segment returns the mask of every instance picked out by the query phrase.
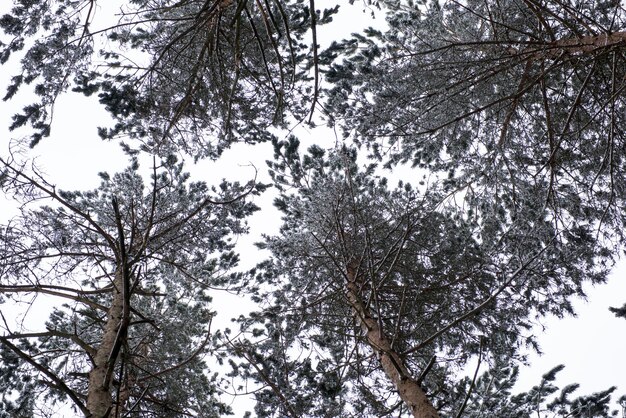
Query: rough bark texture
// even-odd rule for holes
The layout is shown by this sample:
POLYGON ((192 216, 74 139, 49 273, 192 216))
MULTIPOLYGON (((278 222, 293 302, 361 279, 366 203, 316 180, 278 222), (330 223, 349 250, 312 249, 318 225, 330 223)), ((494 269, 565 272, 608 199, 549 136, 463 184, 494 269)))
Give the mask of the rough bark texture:
POLYGON ((393 349, 389 340, 375 319, 371 315, 368 308, 364 304, 360 294, 360 286, 357 277, 357 272, 355 266, 347 266, 347 298, 364 333, 367 341, 376 354, 383 370, 397 390, 401 398, 409 408, 415 418, 439 418, 439 414, 415 379, 411 376, 402 359, 393 349))
POLYGON ((571 53, 585 53, 592 52, 598 49, 602 48, 615 46, 626 43, 626 32, 615 32, 610 34, 590 35, 577 38, 560 40, 555 42, 555 47, 565 50, 571 53))
POLYGON ((118 269, 114 282, 113 297, 110 308, 108 312, 104 332, 101 343, 97 350, 94 360, 94 364, 93 368, 89 374, 89 385, 87 401, 87 408, 90 413, 90 418, 104 418, 110 415, 113 403, 110 385, 111 378, 110 373, 110 363, 116 361, 117 356, 113 351, 121 328, 123 324, 124 309, 123 280, 123 274, 122 269, 118 269))
POLYGON ((562 54, 579 55, 591 53, 595 52, 601 49, 626 45, 626 32, 616 32, 609 34, 591 35, 574 38, 561 39, 543 44, 538 44, 520 50, 513 48, 509 51, 514 55, 521 55, 532 61, 547 58, 554 58, 562 54))

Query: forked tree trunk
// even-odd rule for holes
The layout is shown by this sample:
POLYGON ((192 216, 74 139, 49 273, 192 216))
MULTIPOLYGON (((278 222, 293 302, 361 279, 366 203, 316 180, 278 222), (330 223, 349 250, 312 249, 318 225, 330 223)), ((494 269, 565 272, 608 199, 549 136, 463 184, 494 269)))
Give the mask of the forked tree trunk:
POLYGON ((110 308, 108 312, 102 339, 94 358, 94 365, 89 375, 89 382, 87 400, 87 408, 90 413, 89 418, 102 418, 109 417, 113 408, 113 402, 110 385, 111 379, 111 363, 116 363, 117 355, 114 351, 118 337, 119 332, 125 333, 123 329, 124 303, 123 290, 123 274, 122 269, 118 269, 115 274, 113 290, 113 297, 110 308))
POLYGON ((400 397, 409 408, 414 418, 439 418, 439 414, 415 379, 411 376, 402 359, 393 349, 389 340, 377 322, 372 316, 362 300, 359 281, 357 277, 356 266, 347 266, 347 297, 356 318, 364 333, 368 344, 376 354, 383 370, 397 390, 400 397))

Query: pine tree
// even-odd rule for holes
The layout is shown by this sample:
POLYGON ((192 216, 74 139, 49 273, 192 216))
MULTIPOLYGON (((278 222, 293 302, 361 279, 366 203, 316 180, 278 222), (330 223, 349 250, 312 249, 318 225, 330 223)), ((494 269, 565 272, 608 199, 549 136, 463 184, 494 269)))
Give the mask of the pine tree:
MULTIPOLYGON (((359 171, 354 150, 344 148, 328 155, 316 145, 301 157, 294 137, 288 142, 276 143, 276 159, 270 165, 275 182, 281 193, 275 204, 282 212, 284 222, 279 236, 267 237, 262 247, 271 250, 273 256, 250 274, 267 289, 256 296, 267 304, 265 310, 241 321, 249 337, 234 344, 247 365, 249 377, 268 387, 257 394, 259 416, 385 416, 393 414, 423 418, 456 415, 462 398, 449 390, 456 385, 456 371, 477 356, 491 363, 498 359, 514 359, 520 347, 534 345, 531 318, 549 313, 561 315, 571 312, 570 297, 581 294, 584 281, 603 282, 608 271, 605 264, 611 254, 590 237, 587 225, 575 224, 565 231, 544 220, 543 202, 539 199, 526 200, 515 223, 504 224, 501 220, 484 221, 447 202, 446 193, 433 187, 422 193, 405 183, 390 189, 385 178, 376 176, 375 165, 359 171)), ((499 416, 492 407, 487 412, 499 416)))
POLYGON ((618 1, 566 1, 507 0, 499 1, 387 2, 387 31, 372 30, 331 47, 333 55, 340 57, 326 75, 333 85, 328 94, 328 106, 339 124, 360 143, 370 148, 373 155, 391 165, 406 162, 445 176, 450 192, 469 197, 480 195, 506 202, 501 209, 515 217, 516 201, 522 198, 516 191, 526 183, 538 184, 556 222, 568 223, 570 219, 588 218, 590 222, 606 226, 616 238, 622 239, 625 173, 623 151, 625 138, 621 128, 624 108, 624 47, 626 11, 618 1))
POLYGON ((145 185, 136 162, 123 172, 113 175, 101 172, 102 182, 98 189, 86 192, 58 191, 36 172, 28 173, 25 166, 3 160, 3 190, 22 202, 20 215, 1 227, 0 296, 3 302, 34 304, 36 299, 48 296, 58 300, 47 322, 30 331, 32 323, 15 329, 5 320, 0 338, 2 399, 2 417, 28 414, 59 402, 71 401, 75 411, 91 417, 123 416, 220 416, 230 411, 219 399, 214 379, 203 357, 212 343, 210 296, 207 292, 223 274, 236 265, 238 258, 233 252, 233 235, 246 232, 245 218, 257 209, 244 196, 258 193, 263 187, 252 183, 245 186, 224 182, 217 188, 210 188, 204 183, 192 183, 173 157, 153 169, 151 185, 145 185))
POLYGON ((317 44, 306 32, 330 21, 338 6, 313 13, 315 2, 273 0, 252 2, 228 0, 200 1, 145 0, 117 3, 118 15, 101 17, 100 4, 95 0, 82 1, 58 0, 47 2, 15 1, 11 12, 0 18, 0 27, 7 36, 0 43, 0 64, 6 64, 13 55, 21 55, 21 68, 8 87, 4 100, 10 99, 26 85, 33 85, 38 101, 30 104, 13 117, 12 130, 28 124, 32 127, 31 146, 49 135, 52 110, 58 95, 69 89, 89 95, 97 94, 99 100, 118 122, 112 127, 100 127, 99 131, 102 138, 133 137, 132 147, 151 150, 166 155, 177 150, 183 150, 197 157, 216 157, 233 142, 257 143, 272 138, 267 129, 272 126, 286 127, 286 114, 294 114, 303 117, 310 111, 309 103, 316 100, 318 88, 313 89, 309 80, 309 68, 315 68, 313 79, 318 80, 317 44), (37 35, 32 46, 27 40, 37 35))

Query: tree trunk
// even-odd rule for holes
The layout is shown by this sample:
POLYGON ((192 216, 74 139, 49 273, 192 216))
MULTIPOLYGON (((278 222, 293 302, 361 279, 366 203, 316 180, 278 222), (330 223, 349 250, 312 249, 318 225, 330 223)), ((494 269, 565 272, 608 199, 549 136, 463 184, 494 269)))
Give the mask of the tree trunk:
POLYGON ((598 50, 614 47, 619 45, 623 46, 626 45, 626 32, 615 32, 610 34, 590 35, 580 37, 566 38, 531 46, 521 49, 511 48, 510 51, 513 55, 521 55, 532 61, 547 58, 555 58, 562 54, 579 55, 592 53, 598 50))
POLYGON ((401 357, 393 349, 389 340, 377 322, 371 315, 368 308, 364 304, 360 294, 360 286, 357 276, 356 268, 348 265, 347 272, 347 297, 356 318, 365 334, 367 342, 376 354, 383 370, 397 390, 401 398, 409 408, 415 418, 439 418, 439 415, 416 380, 412 378, 401 357))
POLYGON ((101 343, 97 350, 94 360, 94 364, 93 368, 89 374, 89 381, 87 401, 87 408, 90 413, 90 418, 104 418, 109 416, 112 409, 113 402, 110 385, 111 379, 112 365, 116 362, 119 351, 115 346, 120 344, 116 341, 124 335, 124 306, 123 283, 124 279, 123 269, 118 268, 115 274, 112 303, 108 312, 104 332, 101 343))
POLYGON ((615 32, 610 34, 590 35, 577 38, 563 39, 555 42, 555 46, 557 49, 561 49, 571 53, 589 53, 601 48, 612 47, 620 44, 624 45, 626 42, 626 32, 615 32))

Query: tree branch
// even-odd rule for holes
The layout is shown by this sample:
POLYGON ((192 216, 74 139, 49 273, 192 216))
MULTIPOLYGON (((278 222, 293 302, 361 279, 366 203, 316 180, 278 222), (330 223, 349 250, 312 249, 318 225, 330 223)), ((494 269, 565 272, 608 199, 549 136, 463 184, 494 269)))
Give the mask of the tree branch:
POLYGON ((0 342, 6 346, 26 362, 33 366, 36 369, 41 372, 53 381, 56 387, 66 394, 83 413, 85 416, 89 416, 90 414, 78 395, 71 389, 53 372, 49 368, 38 363, 29 355, 21 350, 16 346, 11 343, 7 337, 0 337, 0 342))

